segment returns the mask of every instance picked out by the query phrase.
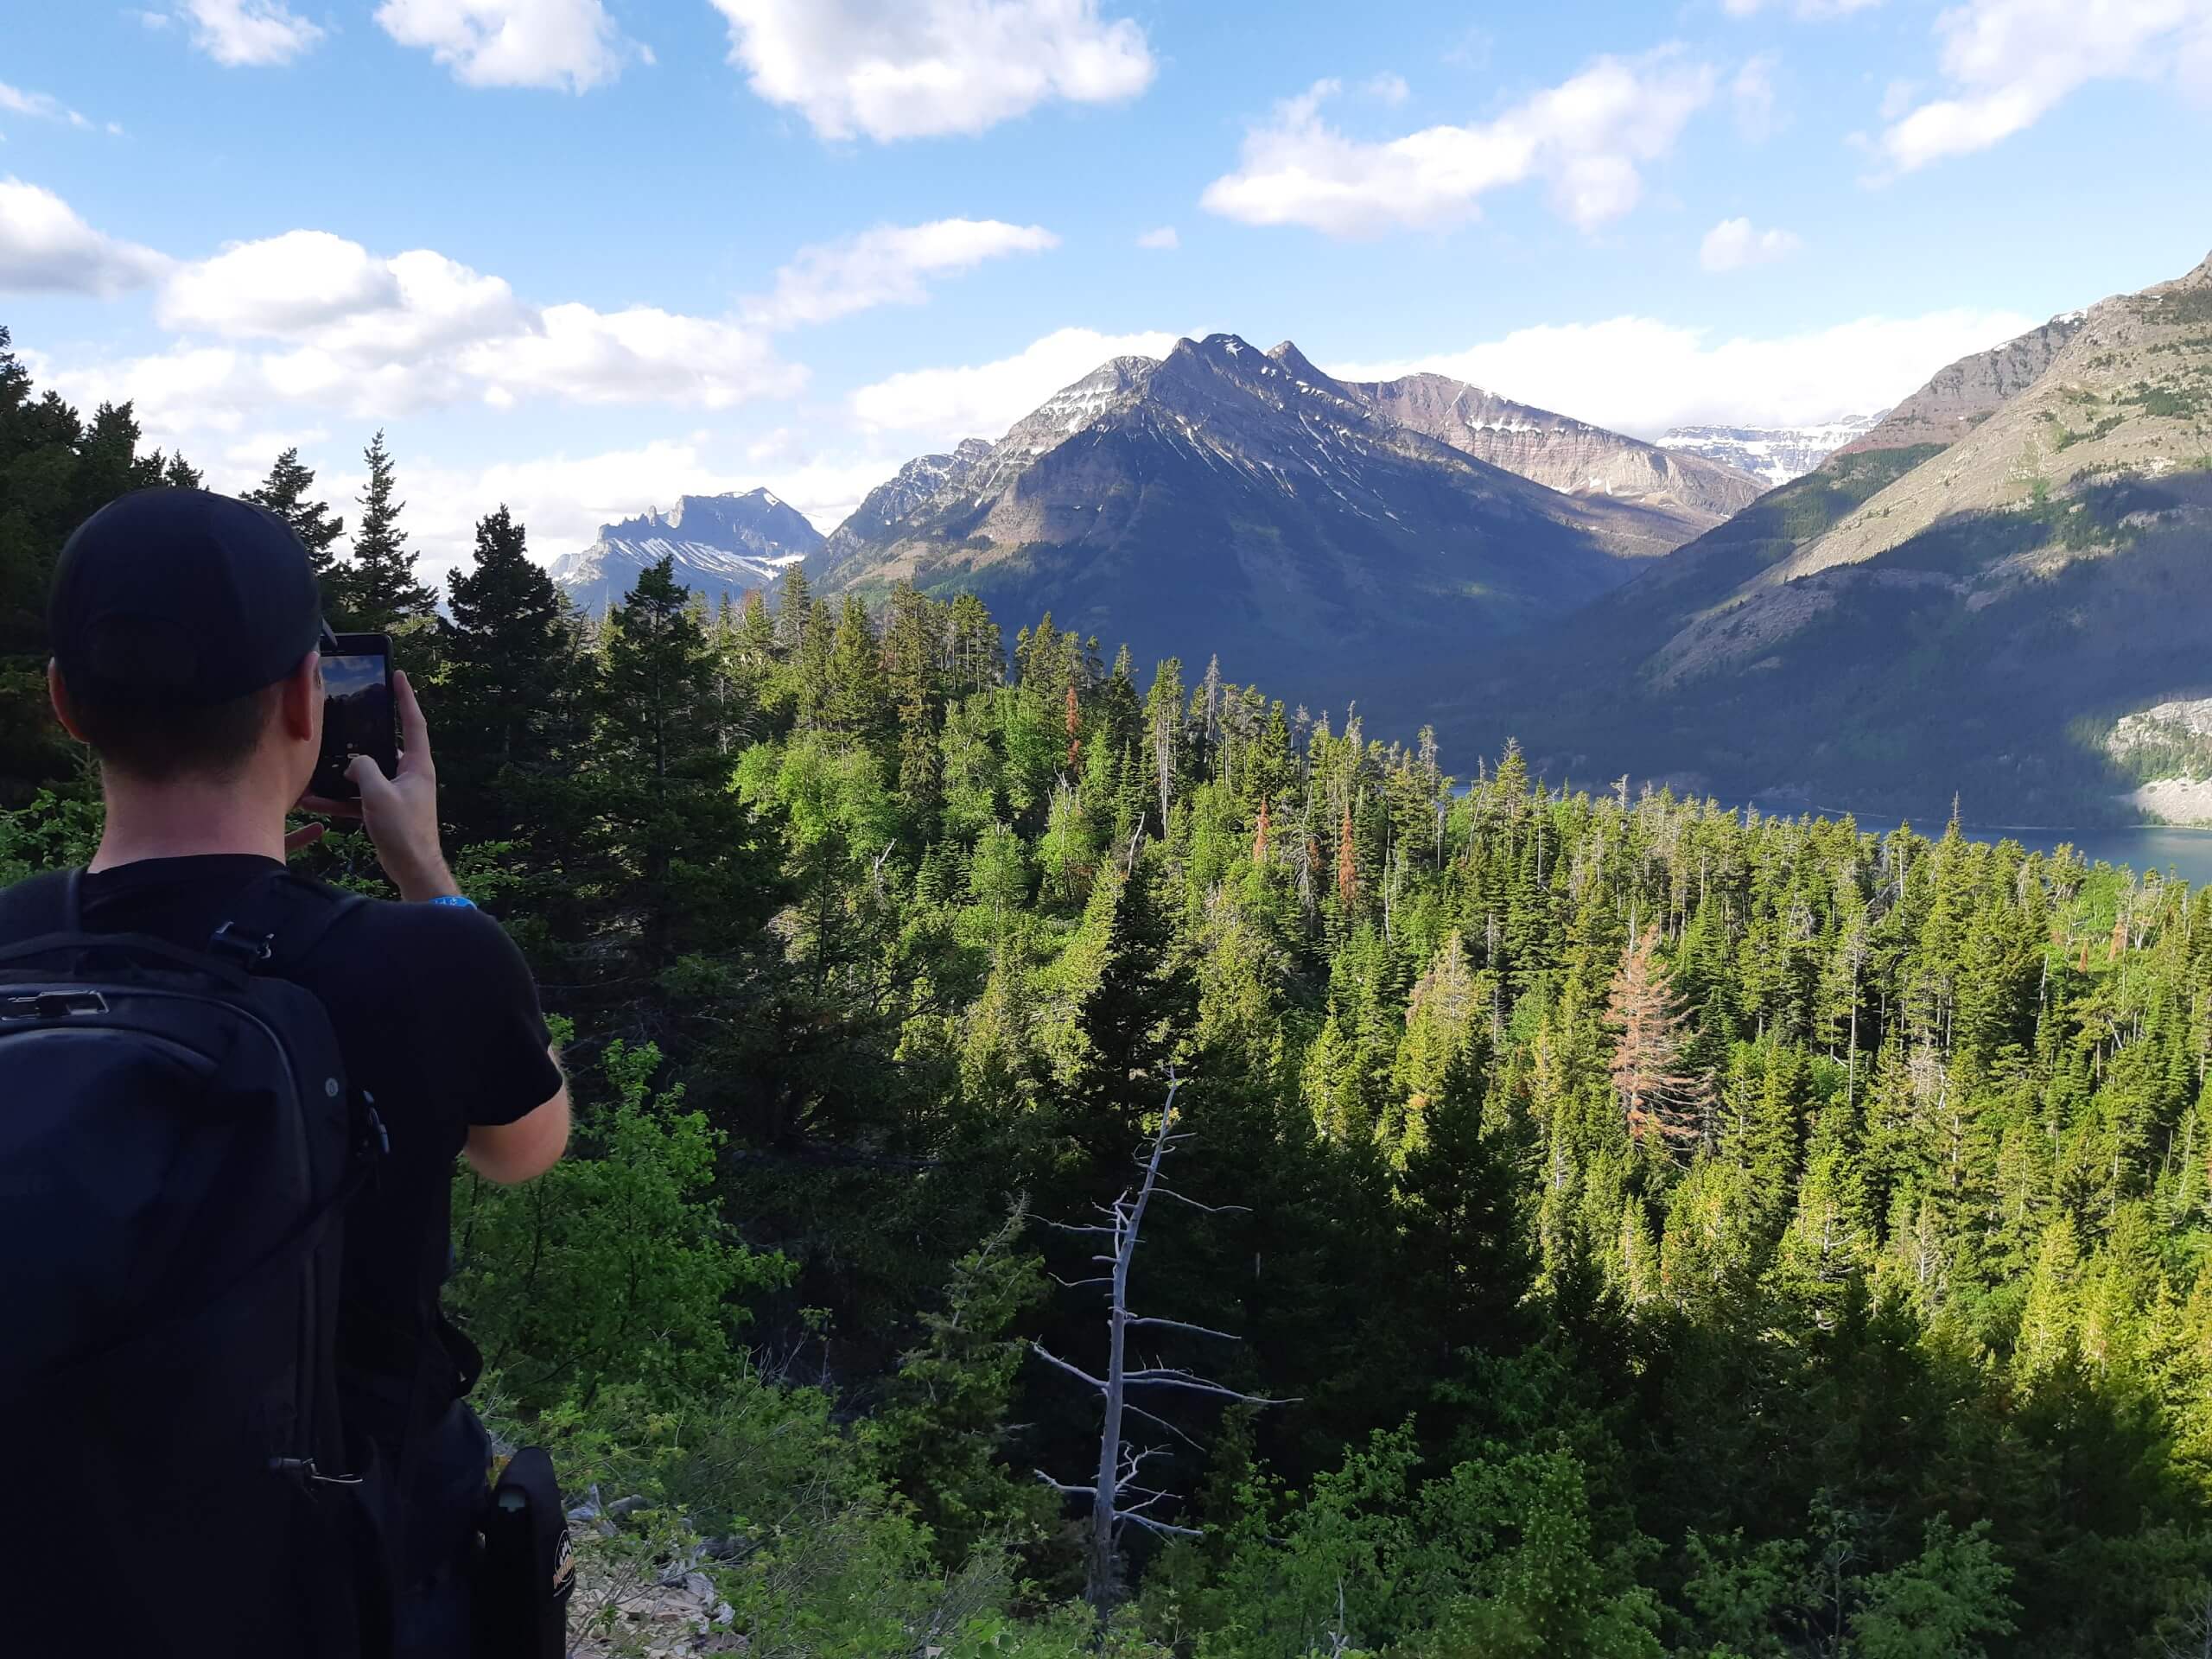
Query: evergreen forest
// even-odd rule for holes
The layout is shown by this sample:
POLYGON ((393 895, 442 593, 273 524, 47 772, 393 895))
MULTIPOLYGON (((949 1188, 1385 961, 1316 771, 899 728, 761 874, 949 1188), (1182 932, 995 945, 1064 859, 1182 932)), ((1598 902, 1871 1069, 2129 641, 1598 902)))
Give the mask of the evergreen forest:
MULTIPOLYGON (((580 1109, 571 1158, 537 1184, 505 1190, 456 1176, 454 1307, 491 1362, 481 1403, 504 1433, 553 1446, 584 1515, 578 1622, 639 1641, 620 1611, 671 1572, 703 1575, 721 1607, 695 1649, 775 1656, 1465 1656, 1468 1659, 1929 1659, 2212 1656, 2212 898, 2176 882, 1929 827, 1884 836, 1620 787, 1568 793, 1507 752, 1465 757, 1198 663, 1148 662, 963 597, 821 598, 803 575, 709 614, 658 567, 603 616, 577 614, 496 503, 441 594, 415 579, 397 459, 377 439, 363 500, 328 502, 289 453, 256 493, 302 532, 339 626, 385 629, 424 694, 457 874, 525 949, 558 1027, 580 1109)), ((120 490, 197 476, 144 444, 127 406, 82 416, 35 386, 0 339, 0 881, 84 858, 99 831, 98 778, 43 714, 42 590, 67 531, 120 490)), ((330 879, 380 891, 366 843, 336 833, 304 861, 330 879)))

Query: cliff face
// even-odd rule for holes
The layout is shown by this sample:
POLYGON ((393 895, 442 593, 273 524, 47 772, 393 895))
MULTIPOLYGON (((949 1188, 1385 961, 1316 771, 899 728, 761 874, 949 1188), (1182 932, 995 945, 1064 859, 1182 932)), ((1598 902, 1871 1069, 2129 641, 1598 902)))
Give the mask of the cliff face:
POLYGON ((1762 481, 1732 467, 1628 437, 1554 412, 1516 403, 1440 375, 1421 373, 1388 382, 1346 383, 1350 390, 1389 418, 1489 463, 1566 494, 1611 496, 1675 512, 1694 535, 1739 511, 1764 492, 1762 481))

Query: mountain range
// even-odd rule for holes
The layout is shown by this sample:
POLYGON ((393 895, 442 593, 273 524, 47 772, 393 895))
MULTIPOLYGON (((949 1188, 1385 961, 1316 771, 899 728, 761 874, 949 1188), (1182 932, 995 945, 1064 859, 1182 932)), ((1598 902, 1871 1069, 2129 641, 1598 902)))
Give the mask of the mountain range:
POLYGON ((1723 796, 1925 813, 1965 789, 1980 810, 2071 818, 2123 808, 2212 815, 2212 259, 2183 278, 2075 312, 1950 365, 1884 414, 1809 428, 1682 428, 1650 444, 1429 373, 1364 383, 1328 376, 1287 340, 1263 353, 1232 334, 1179 341, 1164 358, 1118 357, 1055 394, 1002 435, 910 461, 826 537, 768 493, 698 499, 613 526, 556 570, 580 602, 605 605, 648 559, 673 552, 681 580, 711 594, 763 585, 801 559, 820 594, 976 591, 1007 619, 1040 615, 1149 661, 1219 652, 1225 672, 1320 709, 1354 696, 1376 728, 1433 723, 1464 753, 1493 752, 1516 734, 1554 779, 1660 778, 1723 796))
POLYGON ((821 548, 824 538, 803 515, 766 489, 680 498, 675 506, 602 526, 591 546, 556 559, 550 573, 582 609, 601 614, 632 588, 641 569, 665 556, 672 558, 677 581, 713 604, 751 589, 768 588, 780 574, 821 548))
POLYGON ((1226 333, 1179 342, 1164 358, 1119 357, 1053 396, 997 441, 912 462, 833 533, 807 568, 819 591, 876 594, 903 580, 930 592, 976 591, 1007 615, 1052 614, 1058 626, 1131 646, 1139 659, 1218 652, 1259 683, 1290 684, 1317 703, 1364 694, 1396 714, 1416 712, 1396 689, 1458 671, 1470 649, 1566 613, 1756 499, 1760 485, 1748 476, 1431 375, 1378 384, 1338 381, 1286 340, 1266 352, 1226 333))

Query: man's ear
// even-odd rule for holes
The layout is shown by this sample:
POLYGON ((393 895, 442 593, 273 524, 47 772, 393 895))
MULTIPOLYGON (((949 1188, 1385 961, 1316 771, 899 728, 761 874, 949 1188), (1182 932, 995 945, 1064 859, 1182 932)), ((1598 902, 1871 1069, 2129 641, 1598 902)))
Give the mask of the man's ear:
POLYGON ((281 684, 280 715, 283 733, 288 737, 302 742, 315 741, 319 737, 321 707, 323 696, 319 651, 310 650, 281 684))
POLYGON ((85 741, 70 712, 65 687, 56 659, 49 658, 47 675, 50 702, 57 719, 72 738, 80 742, 85 741))

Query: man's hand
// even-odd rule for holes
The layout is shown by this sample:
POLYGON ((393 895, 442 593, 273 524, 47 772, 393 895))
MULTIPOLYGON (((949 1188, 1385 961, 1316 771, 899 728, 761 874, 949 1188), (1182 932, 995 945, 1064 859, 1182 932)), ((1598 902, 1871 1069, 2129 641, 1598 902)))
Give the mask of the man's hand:
POLYGON ((401 744, 396 777, 386 779, 372 757, 355 756, 346 774, 359 792, 358 804, 310 798, 302 802, 303 809, 360 818, 386 874, 405 900, 420 901, 458 892, 441 849, 435 769, 426 722, 406 674, 398 671, 392 678, 401 729, 401 744))

